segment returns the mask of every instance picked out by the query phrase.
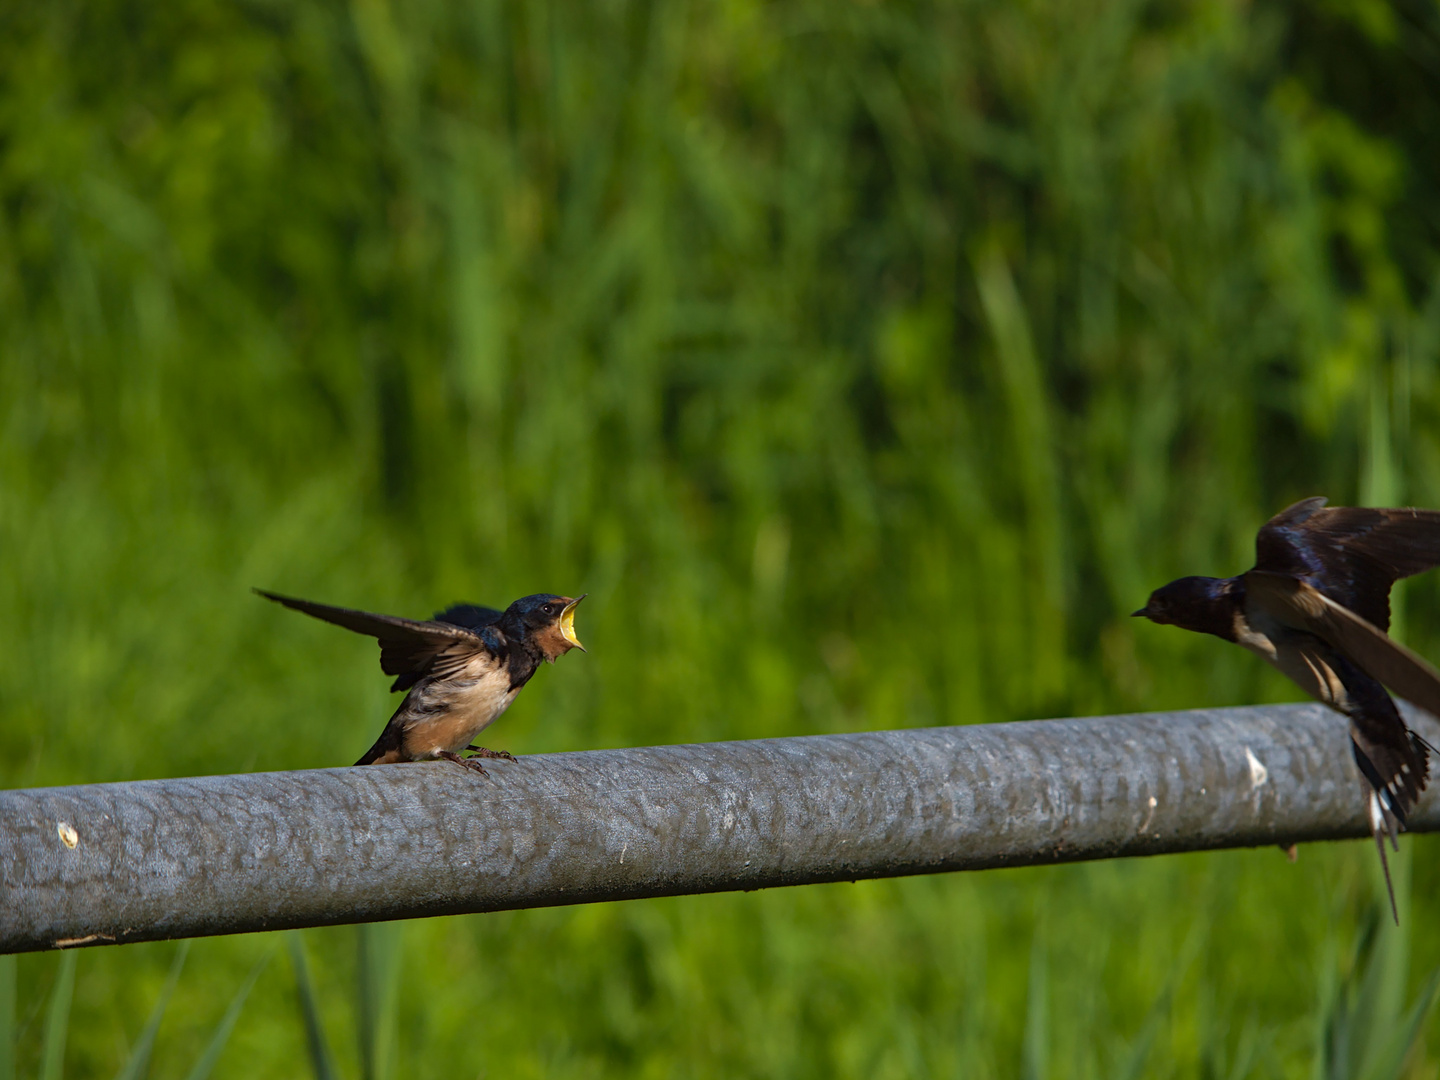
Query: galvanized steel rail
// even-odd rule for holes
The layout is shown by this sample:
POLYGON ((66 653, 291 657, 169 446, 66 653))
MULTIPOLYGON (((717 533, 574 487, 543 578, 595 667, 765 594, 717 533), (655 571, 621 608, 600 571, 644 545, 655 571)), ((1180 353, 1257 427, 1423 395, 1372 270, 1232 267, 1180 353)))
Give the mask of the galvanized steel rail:
MULTIPOLYGON (((489 779, 442 762, 0 791, 0 953, 821 882, 1368 836, 1358 773, 1352 764, 1344 720, 1316 704, 1195 711, 541 755, 488 763, 489 779)), ((1440 831, 1440 802, 1427 795, 1411 823, 1414 831, 1440 831)), ((1440 744, 1440 724, 1411 710, 1409 719, 1433 743, 1440 744)))

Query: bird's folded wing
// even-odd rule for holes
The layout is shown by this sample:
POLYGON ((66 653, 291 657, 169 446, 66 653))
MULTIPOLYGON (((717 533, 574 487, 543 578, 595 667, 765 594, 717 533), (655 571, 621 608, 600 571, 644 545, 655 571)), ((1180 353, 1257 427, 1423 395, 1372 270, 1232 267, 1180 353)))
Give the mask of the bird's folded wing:
POLYGON ((439 668, 455 669, 485 646, 479 637, 466 628, 446 623, 418 621, 326 605, 255 589, 258 594, 291 608, 362 634, 376 637, 380 645, 382 670, 388 675, 405 676, 434 665, 432 673, 441 674, 439 668))
POLYGON ((1425 660, 1355 613, 1337 603, 1310 585, 1289 576, 1252 571, 1245 575, 1247 597, 1288 625, 1314 634, 1342 652, 1364 671, 1399 695, 1440 718, 1440 673, 1425 660))

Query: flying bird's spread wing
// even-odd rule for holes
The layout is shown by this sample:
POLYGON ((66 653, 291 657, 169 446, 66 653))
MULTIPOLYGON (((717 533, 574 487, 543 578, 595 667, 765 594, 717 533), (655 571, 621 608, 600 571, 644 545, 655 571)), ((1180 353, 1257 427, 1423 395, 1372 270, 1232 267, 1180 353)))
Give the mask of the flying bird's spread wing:
POLYGON ((435 615, 434 620, 476 631, 498 621, 503 613, 496 609, 480 605, 461 603, 454 605, 435 615))
POLYGON ((1394 581, 1440 565, 1440 512, 1430 510, 1345 507, 1326 508, 1323 496, 1297 502, 1271 519, 1258 533, 1256 571, 1299 578, 1383 632, 1389 627, 1389 591, 1394 581))
POLYGON ((381 667, 385 674, 397 676, 391 690, 406 689, 427 673, 441 678, 455 672, 478 651, 487 648, 480 637, 467 628, 447 622, 425 622, 331 606, 271 593, 257 589, 258 594, 291 608, 362 634, 376 637, 381 647, 381 667))
POLYGON ((1361 669, 1396 693, 1440 718, 1440 673, 1425 660, 1384 633, 1379 628, 1309 584, 1289 576, 1254 570, 1245 575, 1247 595, 1287 625, 1313 633, 1346 655, 1361 669))

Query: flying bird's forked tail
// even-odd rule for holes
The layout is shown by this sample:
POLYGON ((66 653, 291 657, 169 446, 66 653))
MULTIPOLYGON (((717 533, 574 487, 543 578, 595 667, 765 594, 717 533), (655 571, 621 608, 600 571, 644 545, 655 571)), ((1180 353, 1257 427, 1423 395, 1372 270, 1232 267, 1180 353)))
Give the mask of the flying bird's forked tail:
POLYGON ((1350 732, 1354 759, 1369 788, 1367 807, 1369 822, 1379 855, 1393 916, 1398 926, 1398 910, 1384 843, 1388 839, 1393 850, 1398 851, 1398 833, 1406 828, 1407 820, 1428 780, 1428 754, 1435 749, 1417 734, 1405 727, 1397 712, 1392 723, 1379 722, 1372 716, 1362 713, 1352 715, 1350 732))

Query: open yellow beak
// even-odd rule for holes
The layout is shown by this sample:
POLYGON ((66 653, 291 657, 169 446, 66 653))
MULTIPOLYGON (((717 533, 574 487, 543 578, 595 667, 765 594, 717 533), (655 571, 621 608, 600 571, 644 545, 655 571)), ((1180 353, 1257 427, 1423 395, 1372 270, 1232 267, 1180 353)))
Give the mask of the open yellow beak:
POLYGON ((577 637, 573 626, 575 609, 587 594, 583 594, 579 597, 570 601, 562 611, 559 622, 560 633, 566 642, 582 651, 587 651, 577 637))

